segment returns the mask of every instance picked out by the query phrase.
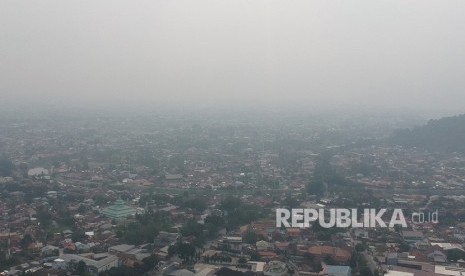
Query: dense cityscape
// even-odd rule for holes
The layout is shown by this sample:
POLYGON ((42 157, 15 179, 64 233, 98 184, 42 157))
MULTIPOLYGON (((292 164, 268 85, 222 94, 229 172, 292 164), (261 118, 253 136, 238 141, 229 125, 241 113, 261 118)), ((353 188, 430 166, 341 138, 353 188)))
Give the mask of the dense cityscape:
POLYGON ((355 118, 302 116, 277 116, 272 120, 252 120, 245 115, 212 116, 198 115, 163 116, 155 113, 151 115, 127 115, 45 116, 26 119, 3 117, 0 131, 1 215, 0 219, 1 267, 4 275, 165 275, 169 276, 220 275, 260 275, 279 276, 302 275, 370 276, 396 273, 458 275, 464 271, 465 207, 465 154, 458 152, 442 152, 392 143, 396 131, 414 123, 397 117, 364 118, 351 125, 347 123, 355 118), (309 227, 276 227, 276 208, 311 208, 328 210, 332 208, 403 208, 409 227, 322 228, 316 222, 309 227), (413 223, 411 213, 437 211, 438 220, 413 223))

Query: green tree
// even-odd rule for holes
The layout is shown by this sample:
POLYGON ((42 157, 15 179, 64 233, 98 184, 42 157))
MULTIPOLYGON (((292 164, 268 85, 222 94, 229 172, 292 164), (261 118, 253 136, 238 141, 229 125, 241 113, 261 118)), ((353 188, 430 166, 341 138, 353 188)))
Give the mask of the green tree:
POLYGON ((249 244, 253 244, 254 245, 258 240, 258 236, 255 232, 251 231, 247 231, 245 234, 244 238, 244 242, 249 244))
POLYGON ((357 252, 361 252, 366 250, 367 247, 366 244, 362 243, 358 243, 355 247, 355 249, 357 252))

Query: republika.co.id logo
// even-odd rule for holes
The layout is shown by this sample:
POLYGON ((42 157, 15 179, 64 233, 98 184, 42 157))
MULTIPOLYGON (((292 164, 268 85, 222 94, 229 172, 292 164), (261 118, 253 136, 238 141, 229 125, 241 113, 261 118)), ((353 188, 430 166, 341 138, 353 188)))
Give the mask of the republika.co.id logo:
MULTIPOLYGON (((313 222, 318 222, 321 227, 326 228, 330 228, 334 227, 343 228, 351 227, 356 228, 394 227, 398 225, 402 227, 407 227, 407 222, 402 209, 393 209, 391 216, 388 218, 387 209, 363 209, 361 218, 359 218, 359 213, 357 209, 334 208, 328 209, 282 209, 276 209, 276 227, 287 227, 306 228, 310 227, 313 222)), ((437 210, 434 212, 427 213, 423 212, 413 212, 411 220, 413 224, 429 223, 438 223, 438 214, 437 210)))

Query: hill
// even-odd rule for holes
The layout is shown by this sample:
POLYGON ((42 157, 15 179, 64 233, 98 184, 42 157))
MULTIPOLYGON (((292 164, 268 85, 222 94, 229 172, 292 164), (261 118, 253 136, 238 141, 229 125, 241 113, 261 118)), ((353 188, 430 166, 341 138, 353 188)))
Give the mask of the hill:
POLYGON ((465 114, 457 116, 444 118, 436 120, 431 120, 425 125, 413 128, 414 129, 401 129, 394 132, 390 139, 390 142, 399 145, 410 147, 416 147, 436 151, 457 152, 461 152, 465 153, 465 114))

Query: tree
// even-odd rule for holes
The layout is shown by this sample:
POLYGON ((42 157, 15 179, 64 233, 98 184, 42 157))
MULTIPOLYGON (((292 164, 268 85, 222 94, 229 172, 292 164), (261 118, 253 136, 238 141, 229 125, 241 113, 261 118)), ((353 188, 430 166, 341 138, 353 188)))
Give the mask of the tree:
POLYGON ((336 260, 330 255, 326 255, 323 260, 325 264, 330 265, 334 265, 336 264, 336 260))
POLYGON ((315 263, 314 261, 314 266, 312 267, 315 272, 319 272, 323 270, 323 268, 320 261, 316 261, 315 263))
POLYGON ((205 219, 205 224, 210 224, 214 225, 218 227, 224 226, 225 223, 223 218, 219 216, 215 215, 208 215, 205 219))
POLYGON ((355 246, 355 250, 358 252, 361 252, 366 250, 366 244, 360 243, 359 243, 355 246))
POLYGON ((207 206, 207 204, 205 200, 200 198, 193 198, 185 201, 183 204, 184 207, 190 208, 198 211, 201 212, 205 210, 207 206))
POLYGON ((224 219, 222 217, 215 215, 210 215, 205 218, 205 227, 208 233, 208 237, 212 238, 216 237, 216 236, 218 232, 221 227, 224 227, 225 223, 224 219))
POLYGON ((373 276, 373 274, 371 270, 366 266, 362 267, 360 269, 360 276, 373 276))
POLYGON ((226 229, 232 229, 240 225, 247 224, 261 216, 264 209, 256 205, 248 204, 242 204, 239 199, 230 197, 226 199, 222 203, 220 208, 226 212, 225 218, 226 222, 226 229))
POLYGON ((143 264, 146 266, 147 270, 148 271, 154 269, 157 264, 158 264, 158 260, 156 256, 154 255, 150 255, 152 256, 147 257, 142 260, 143 264))
POLYGON ((235 197, 228 197, 224 199, 220 205, 220 209, 224 211, 231 212, 237 208, 239 208, 241 204, 241 203, 240 199, 235 197))
POLYGON ((394 229, 396 233, 402 234, 402 226, 397 224, 395 226, 394 224, 394 229))
POLYGON ((177 252, 177 245, 170 245, 168 248, 168 257, 170 257, 174 256, 177 252))
POLYGON ((20 264, 21 262, 17 257, 13 256, 7 258, 4 252, 0 252, 0 271, 2 271, 9 268, 20 264))
POLYGON ((308 183, 307 188, 308 193, 315 195, 319 195, 320 196, 324 194, 326 189, 325 185, 322 179, 320 178, 315 179, 315 178, 308 183))
POLYGON ((247 231, 247 232, 244 237, 244 242, 250 244, 255 244, 258 240, 258 236, 255 232, 251 231, 247 231))
POLYGON ((194 246, 188 243, 184 243, 180 242, 175 245, 170 246, 168 249, 168 256, 172 256, 177 253, 179 257, 185 261, 192 260, 195 255, 196 251, 194 246))
POLYGON ((14 165, 9 158, 2 156, 0 156, 0 176, 11 176, 13 172, 14 166, 14 165))
POLYGON ((303 257, 303 263, 307 265, 313 265, 315 258, 316 257, 312 254, 308 252, 304 252, 303 257))
POLYGON ((21 246, 23 250, 27 250, 30 245, 32 244, 33 240, 31 235, 29 234, 25 234, 21 241, 21 246))
POLYGON ((238 259, 238 263, 241 264, 246 264, 247 263, 247 259, 243 257, 241 257, 238 259))
POLYGON ((87 266, 85 262, 81 260, 82 261, 79 261, 76 267, 76 271, 75 269, 76 274, 81 275, 86 275, 87 271, 87 266))
POLYGON ((250 254, 250 260, 253 261, 260 261, 260 254, 259 256, 258 252, 254 251, 250 254))
POLYGON ((52 218, 48 211, 46 207, 42 207, 38 209, 37 214, 37 218, 40 223, 44 228, 48 228, 48 226, 50 226, 52 219, 52 218))
POLYGON ((155 267, 158 263, 156 256, 152 255, 151 256, 144 258, 141 263, 136 262, 132 270, 133 271, 133 275, 143 275, 151 270, 155 268, 155 267))
POLYGON ((283 205, 284 206, 290 209, 292 209, 298 207, 298 201, 294 198, 293 198, 291 193, 288 193, 286 197, 283 201, 282 203, 283 205))
POLYGON ((409 252, 410 250, 410 246, 407 242, 403 242, 399 244, 399 251, 402 252, 409 252))
POLYGON ((458 249, 452 249, 447 251, 447 257, 448 261, 453 262, 457 262, 457 260, 465 258, 465 253, 458 249))
POLYGON ((190 236, 194 236, 198 242, 203 243, 203 235, 204 225, 200 224, 193 220, 189 220, 180 230, 181 234, 185 237, 190 236))
POLYGON ((349 266, 353 269, 357 267, 357 261, 359 253, 355 252, 354 251, 349 262, 349 266))

